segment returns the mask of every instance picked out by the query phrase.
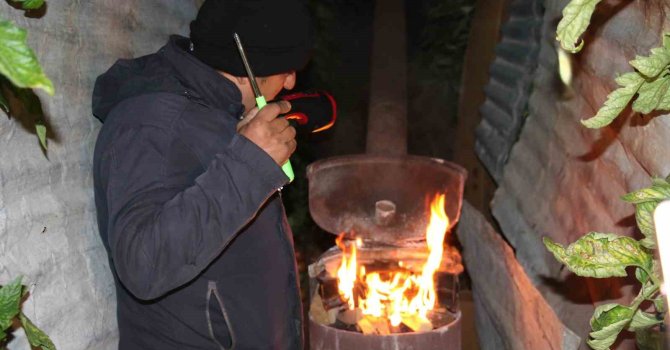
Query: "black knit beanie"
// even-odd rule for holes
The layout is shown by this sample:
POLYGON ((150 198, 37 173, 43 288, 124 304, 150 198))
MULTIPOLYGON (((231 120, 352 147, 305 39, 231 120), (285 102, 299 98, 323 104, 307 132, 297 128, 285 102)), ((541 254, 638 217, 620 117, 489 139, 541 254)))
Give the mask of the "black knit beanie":
POLYGON ((247 76, 233 38, 233 33, 238 33, 244 46, 251 68, 256 76, 269 76, 303 68, 309 59, 313 43, 313 26, 305 4, 300 0, 206 0, 199 10, 197 17, 190 25, 193 54, 203 62, 214 68, 236 76, 247 76))

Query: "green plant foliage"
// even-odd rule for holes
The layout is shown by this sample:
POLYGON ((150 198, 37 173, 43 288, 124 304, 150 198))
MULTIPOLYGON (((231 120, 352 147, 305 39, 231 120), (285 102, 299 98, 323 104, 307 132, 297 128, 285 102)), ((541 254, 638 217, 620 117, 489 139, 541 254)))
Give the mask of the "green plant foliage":
POLYGON ((600 128, 610 124, 625 108, 633 98, 644 82, 644 79, 638 74, 634 72, 630 72, 622 75, 616 78, 616 82, 621 88, 615 90, 609 94, 606 101, 594 117, 581 121, 582 124, 589 128, 600 128))
POLYGON ((655 202, 657 203, 663 200, 670 198, 670 184, 657 183, 647 188, 632 192, 627 194, 622 197, 623 200, 630 203, 637 204, 648 202, 655 202))
POLYGON ((22 313, 20 315, 20 321, 25 332, 28 340, 31 346, 38 348, 42 350, 56 350, 55 346, 48 336, 41 330, 33 324, 31 320, 22 313))
POLYGON ((589 334, 591 339, 587 340, 587 344, 592 348, 598 350, 603 350, 608 349, 616 340, 619 333, 631 322, 634 312, 631 308, 616 304, 606 304, 597 307, 590 322, 593 331, 589 334))
POLYGON ((26 10, 37 9, 43 6, 44 4, 44 0, 9 0, 17 3, 21 3, 22 8, 26 10))
POLYGON ((642 329, 651 327, 656 325, 662 323, 662 320, 657 319, 654 314, 648 313, 638 309, 633 316, 632 320, 628 326, 628 331, 636 331, 642 329))
POLYGON ((18 314, 20 310, 20 302, 22 294, 22 290, 21 277, 18 277, 12 282, 4 286, 0 287, 0 339, 4 339, 6 335, 5 330, 11 326, 13 320, 18 314))
POLYGON ((575 53, 581 50, 584 44, 581 37, 590 23, 591 18, 596 6, 602 0, 572 0, 563 10, 563 16, 557 27, 557 36, 556 38, 564 49, 570 52, 575 53))
POLYGON ((653 219, 653 211, 660 202, 670 197, 670 184, 667 178, 652 178, 652 186, 624 195, 623 199, 636 205, 636 220, 641 231, 645 236, 640 242, 632 238, 593 232, 587 234, 565 248, 544 237, 544 242, 548 250, 561 262, 577 275, 589 277, 603 278, 617 276, 622 277, 626 276, 626 267, 635 266, 635 277, 641 283, 642 287, 630 306, 608 304, 597 307, 591 320, 592 331, 587 342, 590 347, 597 350, 608 349, 615 342, 618 335, 625 328, 636 333, 636 340, 640 349, 656 349, 658 337, 649 329, 663 323, 653 314, 640 309, 641 302, 648 301, 654 306, 656 312, 665 315, 666 308, 664 298, 660 293, 661 280, 660 263, 653 259, 652 249, 656 246, 653 219))
POLYGON ((39 122, 35 124, 36 133, 40 142, 40 143, 44 150, 47 150, 47 129, 46 127, 43 123, 39 122))
POLYGON ((606 233, 591 232, 565 248, 545 237, 544 243, 548 250, 553 253, 555 257, 572 271, 579 276, 600 278, 616 276, 621 277, 626 276, 626 266, 637 266, 645 269, 651 266, 652 257, 638 242, 631 238, 618 236, 614 234, 606 233))
POLYGON ((32 346, 44 350, 56 350, 56 347, 46 334, 38 328, 20 311, 21 299, 26 294, 25 287, 21 283, 22 278, 20 276, 10 283, 4 286, 0 287, 0 344, 6 340, 7 335, 6 330, 13 324, 14 320, 18 318, 26 334, 27 339, 32 346))
POLYGON ((639 241, 641 245, 649 249, 652 249, 656 247, 656 243, 655 230, 653 218, 653 213, 655 209, 659 202, 651 201, 653 202, 646 202, 640 203, 636 205, 636 220, 638 227, 645 238, 639 241))
POLYGON ((0 92, 0 109, 4 111, 5 113, 9 114, 9 105, 7 101, 4 96, 3 97, 1 90, 0 92))
POLYGON ((26 43, 26 38, 27 34, 25 30, 17 27, 11 21, 0 21, 0 73, 9 79, 14 85, 24 88, 38 88, 42 89, 52 96, 54 93, 54 88, 52 82, 45 76, 39 63, 33 51, 26 43))

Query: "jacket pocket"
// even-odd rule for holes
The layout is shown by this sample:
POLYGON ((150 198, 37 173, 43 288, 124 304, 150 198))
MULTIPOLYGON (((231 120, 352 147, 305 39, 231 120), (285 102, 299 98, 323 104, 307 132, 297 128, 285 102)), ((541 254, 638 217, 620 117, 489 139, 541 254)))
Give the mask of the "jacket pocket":
POLYGON ((220 350, 233 350, 235 343, 235 337, 230 327, 230 321, 219 293, 216 281, 208 281, 208 284, 206 300, 206 310, 205 310, 210 337, 220 350))

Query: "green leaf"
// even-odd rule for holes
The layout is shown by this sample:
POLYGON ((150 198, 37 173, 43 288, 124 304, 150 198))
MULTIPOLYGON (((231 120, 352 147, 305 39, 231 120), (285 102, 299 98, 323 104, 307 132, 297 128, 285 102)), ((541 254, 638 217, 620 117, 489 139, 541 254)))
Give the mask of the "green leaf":
POLYGON ((52 82, 45 76, 39 63, 34 53, 26 43, 26 30, 16 27, 11 21, 0 21, 0 62, 0 73, 9 79, 14 85, 24 88, 41 88, 52 96, 54 93, 54 88, 52 82))
POLYGON ((647 282, 649 279, 649 277, 645 270, 641 268, 636 268, 635 271, 635 275, 637 280, 643 284, 647 282))
POLYGON ((654 306, 656 309, 656 311, 661 313, 665 314, 666 307, 665 303, 666 303, 665 299, 666 299, 664 295, 659 295, 658 297, 653 300, 654 306))
POLYGON ((595 350, 601 350, 608 349, 615 342, 618 335, 631 320, 633 316, 633 310, 627 307, 617 304, 606 304, 597 307, 590 322, 593 331, 589 334, 591 338, 586 343, 595 350))
POLYGON ((648 268, 652 262, 651 255, 643 249, 637 241, 629 237, 624 237, 608 233, 590 232, 566 248, 553 242, 546 236, 543 241, 548 250, 552 252, 555 257, 572 271, 579 276, 600 278, 616 276, 623 277, 627 275, 626 267, 633 266, 648 268))
POLYGON ((621 87, 611 92, 608 96, 606 101, 598 111, 596 115, 580 122, 588 128, 600 128, 609 125, 626 107, 645 81, 642 76, 635 72, 628 72, 616 78, 616 81, 621 87))
POLYGON ((668 93, 668 89, 670 86, 670 77, 665 76, 663 77, 659 77, 650 82, 644 82, 638 90, 638 96, 635 100, 632 105, 633 110, 645 114, 647 114, 658 108, 662 101, 668 93))
POLYGON ((28 340, 31 345, 42 350, 56 350, 55 346, 49 337, 41 330, 37 327, 22 313, 20 315, 20 319, 28 340))
POLYGON ((46 139, 47 131, 46 126, 42 123, 40 122, 35 123, 36 133, 40 142, 40 143, 44 150, 47 150, 47 137, 46 139))
POLYGON ((19 309, 21 297, 22 286, 21 281, 22 277, 17 277, 14 281, 0 288, 0 330, 4 331, 6 329, 12 324, 12 320, 16 317, 19 312, 19 309))
POLYGON ((637 204, 635 208, 636 208, 636 213, 635 213, 637 225, 641 232, 645 236, 646 237, 638 242, 646 248, 651 249, 656 247, 655 228, 653 218, 653 214, 658 202, 654 201, 650 201, 637 204))
POLYGON ((668 181, 668 179, 660 177, 652 177, 652 185, 662 186, 666 186, 670 185, 670 184, 668 181))
POLYGON ((657 330, 653 329, 642 329, 635 332, 636 338, 636 342, 639 350, 655 350, 662 349, 663 343, 663 334, 657 330))
POLYGON ((580 51, 584 44, 583 40, 580 38, 588 26, 595 7, 601 0, 572 0, 562 11, 563 16, 557 27, 557 36, 556 38, 564 49, 573 53, 580 51), (577 46, 575 45, 579 42, 577 46))
POLYGON ((9 105, 7 101, 3 95, 1 89, 0 92, 0 109, 2 109, 5 113, 9 114, 9 105))
POLYGON ((659 75, 670 63, 670 50, 662 46, 662 47, 651 48, 651 54, 647 57, 641 56, 637 56, 634 60, 630 61, 631 65, 648 78, 653 78, 659 75))
POLYGON ((651 186, 640 190, 634 191, 623 196, 622 197, 623 200, 630 203, 638 204, 646 202, 656 202, 664 200, 670 198, 670 185, 665 186, 663 185, 653 185, 651 186))
POLYGON ((44 2, 44 0, 12 0, 10 1, 21 3, 23 9, 29 10, 32 9, 37 9, 43 6, 44 2))
POLYGON ((656 318, 654 314, 651 314, 638 309, 634 314, 632 320, 628 326, 628 331, 636 331, 642 329, 648 328, 655 325, 662 323, 663 321, 656 318))

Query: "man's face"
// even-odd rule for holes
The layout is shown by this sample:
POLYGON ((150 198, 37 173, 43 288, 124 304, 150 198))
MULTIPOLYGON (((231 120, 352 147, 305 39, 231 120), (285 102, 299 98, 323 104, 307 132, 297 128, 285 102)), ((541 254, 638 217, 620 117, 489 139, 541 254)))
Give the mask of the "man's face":
MULTIPOLYGON (((296 74, 293 70, 292 72, 278 74, 265 77, 257 77, 257 82, 260 90, 267 101, 273 100, 279 93, 283 89, 291 90, 295 86, 296 74)), ((247 90, 243 92, 243 103, 247 112, 255 106, 255 97, 252 88, 248 81, 239 88, 247 90)))

